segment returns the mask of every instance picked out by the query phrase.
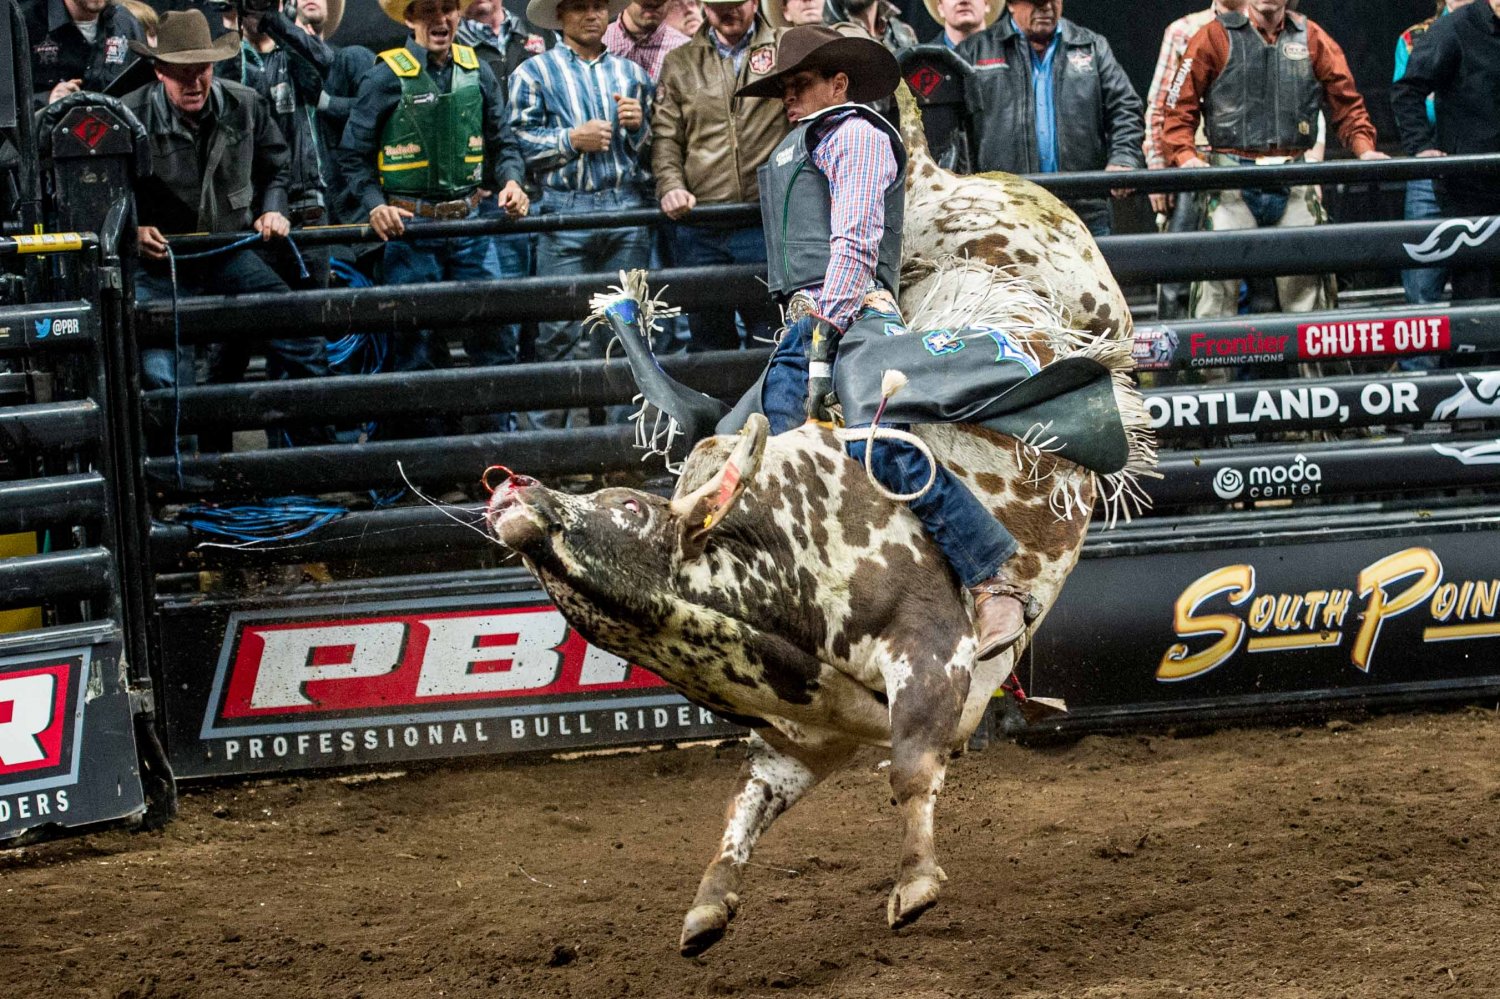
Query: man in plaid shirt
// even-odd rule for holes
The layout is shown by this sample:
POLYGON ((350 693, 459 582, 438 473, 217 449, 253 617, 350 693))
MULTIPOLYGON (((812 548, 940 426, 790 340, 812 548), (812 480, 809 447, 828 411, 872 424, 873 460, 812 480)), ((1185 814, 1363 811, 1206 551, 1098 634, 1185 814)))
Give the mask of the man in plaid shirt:
MULTIPOLYGON (((799 26, 782 36, 770 74, 737 90, 736 97, 780 97, 794 128, 758 173, 768 252, 768 286, 786 302, 791 323, 778 345, 760 387, 759 401, 774 434, 796 429, 809 418, 808 394, 832 377, 829 363, 808 357, 808 345, 907 332, 897 307, 907 157, 897 130, 867 105, 891 96, 901 78, 896 60, 880 43, 823 26, 799 26)), ((1025 633, 1025 592, 1005 566, 1018 549, 1015 539, 951 472, 938 466, 931 488, 909 503, 975 599, 979 659, 1000 655, 1025 633)), ((904 495, 921 492, 929 474, 929 461, 911 444, 885 438, 869 457, 874 476, 889 490, 904 495)), ((848 443, 849 456, 864 462, 866 443, 848 443)))
POLYGON ((603 37, 604 44, 610 53, 641 65, 653 82, 660 80, 663 63, 668 53, 688 43, 690 37, 664 21, 668 0, 634 0, 607 28, 603 37))

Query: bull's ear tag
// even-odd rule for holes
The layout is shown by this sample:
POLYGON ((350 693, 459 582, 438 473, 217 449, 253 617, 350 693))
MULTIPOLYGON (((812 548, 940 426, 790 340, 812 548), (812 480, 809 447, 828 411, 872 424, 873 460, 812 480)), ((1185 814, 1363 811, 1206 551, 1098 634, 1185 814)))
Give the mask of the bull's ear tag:
POLYGON ((724 519, 753 477, 761 459, 768 434, 768 424, 764 416, 755 413, 742 431, 734 449, 718 473, 693 493, 673 499, 670 509, 681 518, 680 544, 684 558, 696 558, 702 551, 709 531, 724 519))

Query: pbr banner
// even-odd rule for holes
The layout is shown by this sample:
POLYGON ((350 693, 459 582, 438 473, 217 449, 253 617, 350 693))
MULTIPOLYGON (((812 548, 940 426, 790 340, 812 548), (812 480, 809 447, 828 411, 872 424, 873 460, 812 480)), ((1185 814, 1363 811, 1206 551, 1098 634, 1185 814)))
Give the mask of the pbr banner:
POLYGON ((1165 435, 1321 430, 1391 424, 1414 424, 1475 419, 1500 419, 1500 371, 1436 372, 1423 375, 1340 378, 1321 381, 1262 382, 1177 387, 1146 392, 1145 400, 1153 429, 1165 435))
POLYGON ((0 843, 27 832, 88 825, 138 815, 145 807, 138 774, 131 713, 118 641, 35 652, 0 651, 0 843))
POLYGON ((1294 447, 1280 446, 1187 454, 1180 452, 1162 460, 1157 469, 1164 476, 1143 486, 1157 508, 1191 504, 1301 499, 1335 496, 1369 496, 1372 492, 1393 493, 1430 489, 1493 485, 1500 474, 1500 439, 1452 437, 1437 442, 1399 438, 1294 447))
POLYGON ((1191 719, 1211 710, 1237 706, 1263 711, 1272 705, 1319 700, 1444 692, 1451 696, 1500 689, 1500 531, 1493 520, 1458 530, 1312 543, 1289 531, 1283 543, 1226 540, 1188 551, 1161 545, 1142 555, 1082 559, 1036 639, 1027 689, 1031 694, 1065 698, 1073 714, 1061 724, 1086 727, 1102 720, 1191 719))
POLYGON ((734 735, 740 730, 684 700, 654 675, 588 644, 525 577, 524 588, 449 593, 422 599, 405 599, 412 583, 392 578, 387 592, 369 592, 361 602, 347 602, 334 593, 322 605, 253 609, 176 607, 164 612, 165 628, 175 636, 167 663, 169 754, 179 777, 269 772, 460 756, 588 748, 734 735))
POLYGON ((1321 313, 1261 315, 1215 320, 1186 320, 1136 327, 1133 353, 1139 370, 1164 370, 1359 359, 1382 359, 1438 354, 1464 355, 1500 350, 1500 307, 1492 306, 1413 307, 1377 311, 1349 310, 1321 313))

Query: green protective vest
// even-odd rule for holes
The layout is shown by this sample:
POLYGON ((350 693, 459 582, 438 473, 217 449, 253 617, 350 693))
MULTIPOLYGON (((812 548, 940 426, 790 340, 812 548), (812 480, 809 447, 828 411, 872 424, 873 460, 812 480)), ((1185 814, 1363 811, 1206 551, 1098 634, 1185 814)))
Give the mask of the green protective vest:
POLYGON ((852 110, 876 126, 890 139, 898 168, 897 176, 884 193, 884 228, 878 249, 876 279, 893 294, 898 293, 905 203, 906 152, 899 131, 871 108, 860 105, 839 105, 817 113, 794 128, 758 170, 762 218, 768 254, 768 284, 772 293, 782 295, 823 283, 831 257, 832 205, 829 181, 812 160, 813 124, 828 114, 852 110))
POLYGON ((418 61, 404 47, 379 53, 401 82, 402 98, 381 132, 378 170, 382 188, 389 193, 436 200, 467 194, 481 185, 484 166, 483 103, 478 60, 473 48, 455 43, 452 47, 454 64, 450 91, 442 94, 418 61))

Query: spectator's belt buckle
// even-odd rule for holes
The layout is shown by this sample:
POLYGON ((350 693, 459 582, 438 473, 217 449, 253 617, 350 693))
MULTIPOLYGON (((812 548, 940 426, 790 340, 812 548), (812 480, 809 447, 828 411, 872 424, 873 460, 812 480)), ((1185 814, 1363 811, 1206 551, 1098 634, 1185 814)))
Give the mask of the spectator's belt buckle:
POLYGON ((478 204, 482 196, 480 190, 476 190, 464 198, 431 204, 432 217, 441 220, 465 219, 478 204))
POLYGON ((1271 155, 1255 157, 1254 162, 1257 165, 1272 166, 1283 165, 1294 161, 1296 157, 1284 155, 1277 156, 1271 155))

